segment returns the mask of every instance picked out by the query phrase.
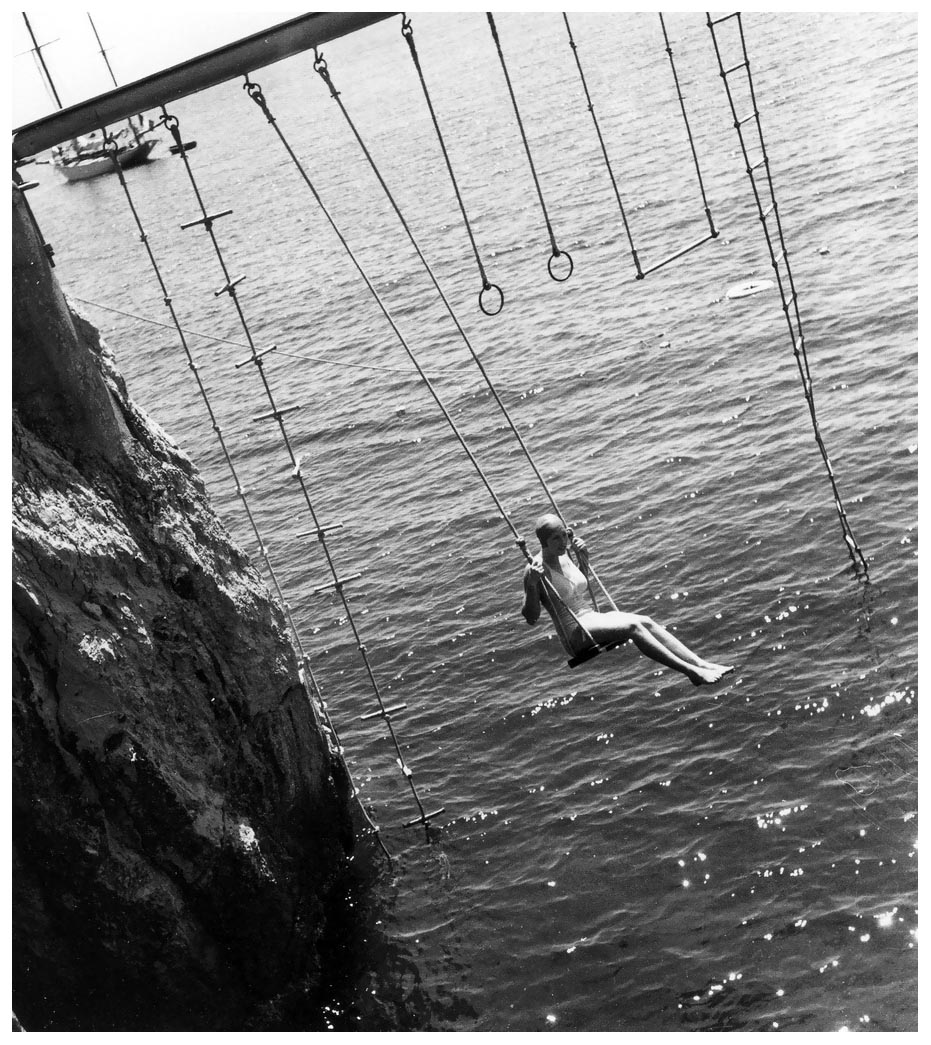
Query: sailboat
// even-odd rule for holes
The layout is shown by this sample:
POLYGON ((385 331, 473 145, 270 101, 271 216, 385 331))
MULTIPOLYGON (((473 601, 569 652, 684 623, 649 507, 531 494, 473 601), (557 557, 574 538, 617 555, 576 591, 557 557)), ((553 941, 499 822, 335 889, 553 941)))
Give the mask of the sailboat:
MULTIPOLYGON (((85 136, 73 139, 66 145, 59 146, 52 150, 51 165, 68 181, 82 181, 113 172, 111 153, 105 149, 102 133, 92 132, 85 136)), ((145 163, 158 142, 158 138, 146 137, 154 132, 156 124, 150 119, 147 127, 141 114, 136 117, 137 123, 131 118, 127 121, 127 125, 112 135, 117 145, 116 158, 121 168, 128 168, 145 163)), ((25 12, 23 17, 33 43, 34 49, 58 107, 63 108, 25 12)), ((88 17, 103 58, 115 87, 119 86, 89 12, 88 17)))
MULTIPOLYGON (((110 153, 104 150, 102 138, 94 132, 86 136, 72 140, 69 144, 52 150, 52 166, 69 181, 87 180, 114 171, 110 153)), ((113 135, 117 142, 116 160, 123 169, 143 164, 158 143, 158 139, 144 138, 140 135, 147 133, 131 125, 132 131, 125 127, 113 135)))

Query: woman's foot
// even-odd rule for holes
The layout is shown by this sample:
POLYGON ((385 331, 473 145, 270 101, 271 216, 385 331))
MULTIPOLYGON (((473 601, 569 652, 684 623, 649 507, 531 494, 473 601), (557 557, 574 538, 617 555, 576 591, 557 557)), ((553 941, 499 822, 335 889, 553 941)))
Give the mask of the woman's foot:
POLYGON ((709 662, 705 662, 703 666, 689 673, 689 677, 694 685, 712 684, 719 681, 728 674, 734 671, 734 666, 721 665, 709 662))

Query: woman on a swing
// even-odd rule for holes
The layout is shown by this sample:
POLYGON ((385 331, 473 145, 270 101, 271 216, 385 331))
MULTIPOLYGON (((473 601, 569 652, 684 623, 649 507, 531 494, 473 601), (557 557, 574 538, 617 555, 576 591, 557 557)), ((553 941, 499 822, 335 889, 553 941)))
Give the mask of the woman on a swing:
POLYGON ((570 654, 584 654, 596 645, 600 647, 621 644, 631 639, 641 652, 655 661, 683 673, 696 685, 711 684, 733 671, 733 667, 706 661, 691 651, 664 628, 646 616, 614 610, 602 613, 593 607, 589 592, 589 560, 583 541, 571 537, 581 570, 568 555, 570 537, 561 519, 549 513, 537 520, 536 533, 541 545, 541 551, 526 568, 524 574, 524 601, 521 611, 528 624, 533 625, 538 621, 542 606, 548 610, 561 641, 570 654))

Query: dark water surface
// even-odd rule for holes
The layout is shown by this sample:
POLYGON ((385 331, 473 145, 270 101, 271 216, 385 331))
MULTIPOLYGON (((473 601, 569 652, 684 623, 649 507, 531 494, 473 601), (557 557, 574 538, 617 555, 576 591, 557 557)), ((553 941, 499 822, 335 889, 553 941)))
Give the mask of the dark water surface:
MULTIPOLYGON (((400 826, 416 813, 382 730, 359 719, 374 699, 338 599, 311 592, 330 578, 318 546, 294 538, 310 526, 275 429, 250 419, 268 408, 245 348, 190 338, 361 791, 398 862, 371 930, 382 962, 364 988, 372 1006, 406 996, 419 1024, 467 1030, 913 1030, 917 1027, 917 17, 897 14, 744 15, 759 106, 802 310, 821 426, 859 542, 870 559, 871 584, 857 580, 844 547, 775 290, 729 299, 727 288, 772 275, 703 15, 666 16, 712 212, 722 237, 638 282, 560 15, 499 14, 497 22, 557 242, 576 262, 568 283, 548 279, 549 240, 484 15, 412 15, 419 52, 489 277, 506 291, 506 308, 492 320, 475 307, 480 280, 397 18, 323 49, 335 84, 564 512, 585 538, 618 603, 669 624, 696 650, 738 667, 726 685, 702 691, 625 648, 571 673, 548 627, 527 628, 519 616, 521 559, 495 507, 265 119, 236 82, 174 105, 208 211, 235 210, 215 226, 257 343, 278 345, 265 368, 280 405, 304 405, 286 419, 321 521, 345 524, 330 546, 341 573, 364 573, 348 590, 382 692, 409 707, 395 722, 427 806, 446 806, 438 845, 400 826)), ((273 113, 521 531, 529 537, 544 498, 308 55, 255 74, 273 113)), ((572 15, 571 23, 642 265, 648 267, 708 231, 656 15, 572 15)), ((40 167, 41 186, 29 195, 69 295, 164 322, 169 320, 115 178, 67 186, 40 167)), ((87 305, 109 339, 136 399, 195 457, 229 526, 251 547, 251 536, 173 332, 87 305)), ((183 171, 163 142, 150 166, 129 172, 129 184, 185 328, 243 341, 207 236, 178 226, 199 214, 183 171)))

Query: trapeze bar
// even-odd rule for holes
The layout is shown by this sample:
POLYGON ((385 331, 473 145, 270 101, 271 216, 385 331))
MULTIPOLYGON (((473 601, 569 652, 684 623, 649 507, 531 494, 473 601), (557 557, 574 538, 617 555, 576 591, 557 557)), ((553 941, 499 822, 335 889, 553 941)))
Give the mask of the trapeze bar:
POLYGON ((26 158, 73 138, 98 130, 103 126, 118 123, 141 112, 153 109, 246 74, 394 16, 396 12, 324 12, 304 14, 174 66, 17 128, 13 140, 13 159, 26 158))
POLYGON ((641 275, 635 278, 642 278, 649 274, 654 272, 711 240, 717 238, 718 232, 717 231, 706 236, 644 271, 641 275))
POLYGON ((436 817, 445 812, 445 807, 442 807, 430 813, 425 813, 421 816, 404 823, 403 827, 410 827, 419 824, 426 824, 431 819, 436 817))
POLYGON ((363 721, 378 717, 386 717, 391 714, 404 709, 408 706, 405 702, 387 708, 381 709, 364 714, 359 717, 363 721))
POLYGON ((288 413, 293 412, 302 408, 302 404, 296 404, 279 409, 277 409, 258 415, 253 416, 252 420, 255 422, 270 419, 278 420, 288 413))
POLYGON ((214 292, 214 297, 218 297, 223 293, 231 293, 239 283, 241 283, 246 277, 242 275, 226 284, 218 290, 214 292))
POLYGON ((320 541, 324 536, 331 531, 342 529, 344 524, 340 523, 336 523, 324 527, 320 527, 314 530, 306 531, 299 533, 294 536, 299 539, 312 537, 320 541))
POLYGON ((332 589, 340 591, 345 584, 362 576, 361 572, 358 572, 341 579, 322 585, 314 589, 311 594, 316 595, 324 591, 332 589))
POLYGON ((234 365, 234 369, 238 369, 250 362, 256 362, 266 355, 276 350, 278 345, 273 345, 259 353, 255 353, 249 357, 234 365))
POLYGON ((234 210, 231 209, 211 215, 206 215, 202 217, 180 225, 182 231, 200 224, 204 224, 209 227, 213 221, 225 216, 232 214, 234 210))

